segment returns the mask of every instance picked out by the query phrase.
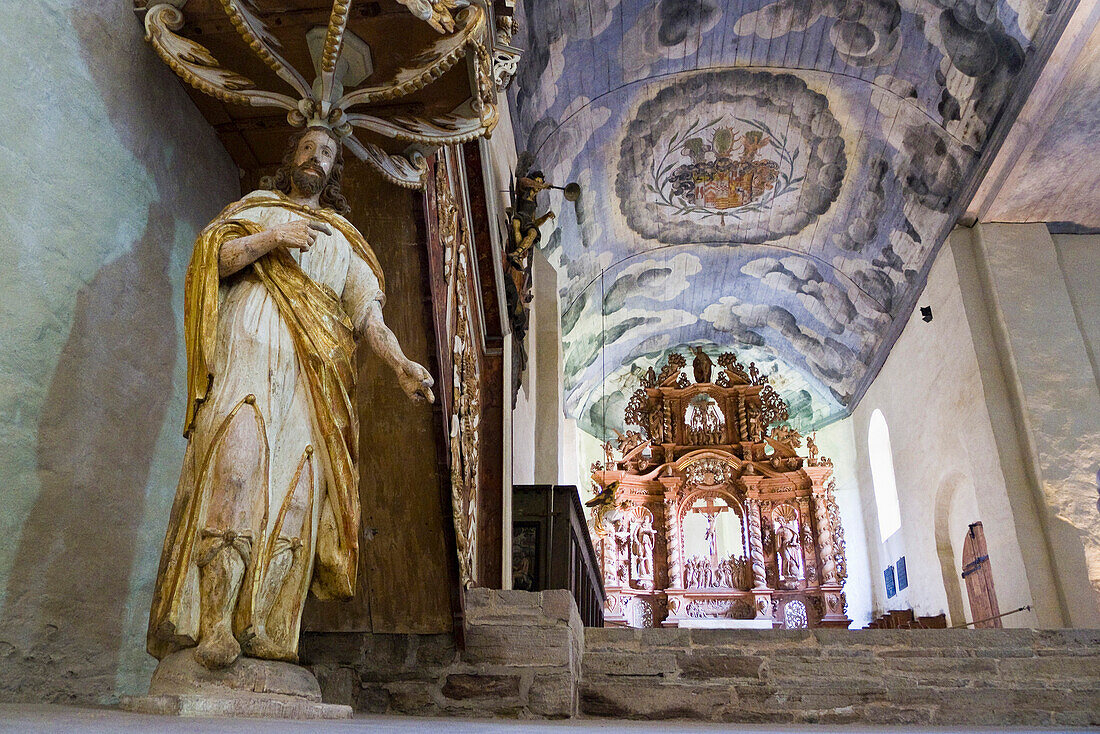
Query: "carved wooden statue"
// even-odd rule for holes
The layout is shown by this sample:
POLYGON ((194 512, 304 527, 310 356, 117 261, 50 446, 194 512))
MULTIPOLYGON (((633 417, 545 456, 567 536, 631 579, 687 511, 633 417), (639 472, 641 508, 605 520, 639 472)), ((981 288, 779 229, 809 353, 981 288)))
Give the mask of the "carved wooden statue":
POLYGON ((713 364, 710 358, 701 347, 691 347, 694 356, 693 367, 694 378, 696 383, 706 383, 710 382, 711 374, 713 368, 713 364))
POLYGON ((801 551, 795 517, 787 517, 781 516, 777 517, 774 534, 779 565, 779 573, 782 578, 797 578, 800 572, 801 562, 801 551))
POLYGON ((809 460, 797 454, 803 438, 784 423, 788 408, 754 364, 745 369, 732 354, 722 354, 717 383, 710 383, 711 361, 699 348, 692 368, 697 380, 692 385, 682 373, 687 363, 682 355, 672 354, 658 375, 651 369, 640 377, 641 386, 629 400, 624 421, 643 430, 620 435, 620 457, 594 467, 593 534, 600 547, 607 597, 605 620, 611 625, 636 624, 645 619, 656 625, 765 626, 788 627, 847 626, 843 585, 846 575, 843 533, 833 491, 831 462, 819 456, 816 444, 808 439, 809 460), (652 539, 642 535, 652 528, 652 539))
POLYGON ((197 660, 211 670, 228 666, 241 656, 296 662, 302 609, 309 589, 321 599, 347 599, 354 594, 360 530, 358 480, 358 419, 354 397, 356 336, 362 337, 396 371, 401 388, 413 399, 432 401, 432 379, 425 368, 407 359, 382 316, 384 277, 370 246, 344 216, 348 207, 340 192, 342 157, 339 137, 321 125, 294 135, 278 174, 264 182, 265 187, 230 205, 199 235, 187 274, 185 304, 188 398, 185 428, 188 444, 164 547, 150 616, 148 650, 157 658, 194 646, 197 660))
MULTIPOLYGON (((162 661, 150 689, 153 698, 183 695, 189 681, 201 680, 224 693, 292 693, 306 700, 302 715, 314 716, 317 684, 306 671, 277 661, 296 661, 303 603, 310 588, 321 599, 346 599, 354 592, 359 541, 358 418, 354 395, 356 338, 361 337, 396 371, 401 388, 414 399, 433 399, 428 371, 407 359, 382 318, 383 275, 366 241, 344 217, 347 205, 340 191, 343 149, 374 167, 389 182, 413 189, 427 186, 433 152, 491 134, 499 119, 497 96, 515 70, 520 53, 509 45, 514 24, 495 28, 496 5, 456 0, 400 0, 384 32, 410 43, 388 43, 387 62, 402 73, 374 79, 368 43, 351 32, 353 8, 348 0, 317 3, 318 18, 329 18, 320 40, 294 38, 296 68, 282 53, 285 41, 313 24, 282 23, 283 11, 256 13, 249 0, 189 3, 201 15, 218 6, 235 33, 219 35, 219 49, 239 34, 251 78, 221 65, 185 16, 186 0, 133 0, 155 53, 188 85, 227 104, 268 110, 298 130, 277 175, 223 212, 198 238, 184 289, 188 373, 187 450, 163 550, 150 617, 147 649, 162 661), (452 84, 446 72, 459 58, 468 58, 468 84, 452 84), (389 152, 379 137, 400 142, 401 154, 389 152), (418 94, 414 112, 398 101, 418 94), (278 670, 298 681, 288 687, 278 670)), ((453 342, 452 457, 456 540, 464 585, 471 582, 477 466, 478 371, 466 332, 453 342)), ((455 299, 456 324, 469 325, 462 300, 455 299)), ((466 269, 461 254, 455 260, 456 281, 466 269)))
POLYGON ((529 251, 541 240, 540 227, 547 221, 556 217, 554 211, 548 211, 540 217, 536 217, 538 194, 552 186, 546 182, 542 171, 535 170, 521 176, 517 171, 516 184, 513 205, 510 211, 511 240, 508 250, 508 257, 513 266, 522 269, 529 251))
POLYGON ((635 565, 635 576, 640 579, 653 579, 653 556, 655 532, 649 519, 645 518, 635 524, 632 531, 631 548, 633 558, 635 565))
POLYGON ((513 363, 513 408, 521 376, 526 369, 527 359, 525 339, 529 326, 529 304, 533 297, 530 251, 541 241, 540 227, 547 221, 556 217, 553 211, 547 211, 543 216, 536 216, 538 205, 538 194, 553 187, 546 182, 543 173, 538 170, 526 171, 533 161, 529 154, 524 154, 517 168, 512 194, 512 206, 508 208, 509 228, 505 257, 505 289, 509 317, 516 353, 513 363))

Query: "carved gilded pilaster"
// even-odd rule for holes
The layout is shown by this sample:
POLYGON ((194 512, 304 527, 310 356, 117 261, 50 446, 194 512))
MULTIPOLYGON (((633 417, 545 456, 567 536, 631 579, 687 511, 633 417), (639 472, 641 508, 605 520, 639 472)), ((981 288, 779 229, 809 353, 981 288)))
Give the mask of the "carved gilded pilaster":
POLYGON ((479 492, 480 458, 480 401, 481 365, 477 354, 475 325, 471 318, 471 309, 477 306, 470 302, 473 263, 472 245, 468 228, 460 215, 459 206, 450 177, 449 156, 441 154, 437 162, 435 179, 436 225, 444 251, 444 274, 453 316, 448 337, 451 346, 452 384, 452 399, 450 405, 449 432, 452 508, 461 581, 466 588, 477 584, 477 511, 479 492))

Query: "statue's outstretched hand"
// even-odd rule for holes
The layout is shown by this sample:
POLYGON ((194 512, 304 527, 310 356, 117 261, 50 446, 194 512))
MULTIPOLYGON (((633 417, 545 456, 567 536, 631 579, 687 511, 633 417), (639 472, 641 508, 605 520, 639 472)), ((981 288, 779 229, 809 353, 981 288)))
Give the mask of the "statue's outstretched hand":
POLYGON ((398 377, 400 385, 407 395, 416 403, 434 403, 434 395, 431 388, 434 384, 434 380, 424 366, 412 361, 406 361, 398 377))

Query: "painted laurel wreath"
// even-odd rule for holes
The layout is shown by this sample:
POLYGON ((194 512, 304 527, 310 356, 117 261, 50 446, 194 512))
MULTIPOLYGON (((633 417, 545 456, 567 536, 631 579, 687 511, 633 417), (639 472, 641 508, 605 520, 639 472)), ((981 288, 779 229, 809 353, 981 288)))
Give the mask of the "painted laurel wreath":
POLYGON ((768 125, 758 120, 733 117, 744 126, 738 131, 721 117, 706 123, 697 120, 685 130, 669 138, 662 157, 654 162, 646 189, 656 196, 656 204, 682 215, 695 215, 702 219, 716 217, 738 220, 747 214, 769 210, 777 199, 798 190, 804 176, 794 177, 795 164, 800 154, 800 149, 788 150, 786 135, 774 134, 768 125))

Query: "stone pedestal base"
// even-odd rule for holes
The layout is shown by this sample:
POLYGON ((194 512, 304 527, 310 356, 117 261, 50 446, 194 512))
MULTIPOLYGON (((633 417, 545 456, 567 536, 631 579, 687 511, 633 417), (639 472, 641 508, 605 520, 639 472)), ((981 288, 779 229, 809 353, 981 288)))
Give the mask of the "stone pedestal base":
POLYGON ((190 717, 247 717, 303 720, 316 719, 346 719, 352 717, 352 708, 349 706, 306 701, 289 697, 270 695, 252 695, 238 694, 233 696, 183 695, 121 697, 120 708, 136 713, 190 717))
POLYGON ((319 685, 314 675, 304 668, 290 663, 242 657, 223 670, 210 671, 195 659, 193 649, 186 649, 165 657, 154 672, 148 696, 122 698, 120 708, 141 713, 186 716, 226 716, 301 719, 336 719, 351 718, 351 706, 322 703, 319 685))

